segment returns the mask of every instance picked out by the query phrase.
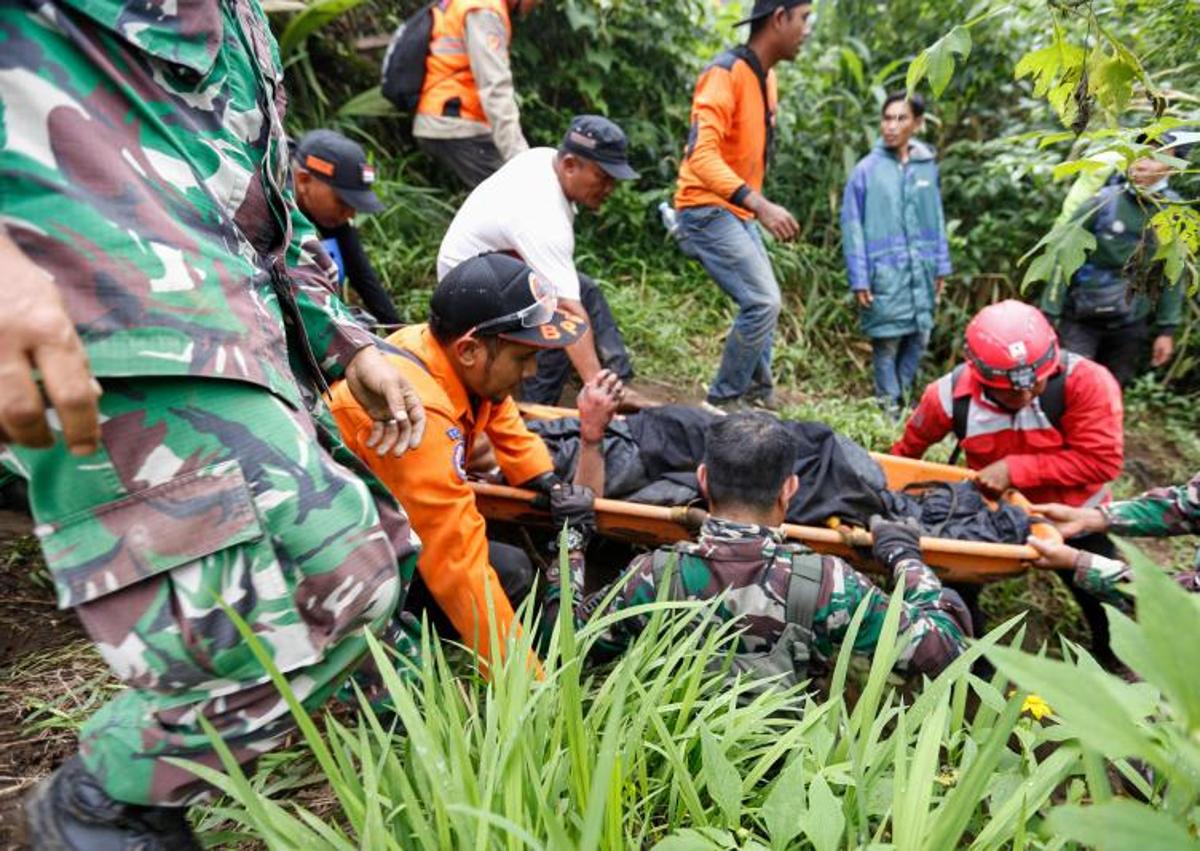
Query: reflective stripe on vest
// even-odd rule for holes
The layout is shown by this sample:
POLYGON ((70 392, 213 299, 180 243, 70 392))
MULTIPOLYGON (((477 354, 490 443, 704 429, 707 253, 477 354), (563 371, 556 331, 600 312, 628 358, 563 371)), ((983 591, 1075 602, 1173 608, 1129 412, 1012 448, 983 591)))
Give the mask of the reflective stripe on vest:
POLYGON ((467 14, 476 11, 490 11, 500 16, 505 26, 507 38, 511 40, 512 32, 507 0, 443 0, 433 7, 433 24, 426 64, 425 81, 416 113, 434 116, 452 116, 489 125, 471 68, 466 46, 465 29, 467 14))

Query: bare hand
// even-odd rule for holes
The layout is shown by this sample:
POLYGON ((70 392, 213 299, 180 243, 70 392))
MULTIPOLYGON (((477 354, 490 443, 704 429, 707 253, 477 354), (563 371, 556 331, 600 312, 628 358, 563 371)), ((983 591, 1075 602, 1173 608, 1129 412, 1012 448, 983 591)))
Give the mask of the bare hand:
POLYGON ((997 497, 1003 493, 1012 486, 1011 478, 1007 462, 1004 458, 989 465, 978 472, 975 481, 980 490, 990 497, 997 497))
POLYGON ((0 313, 0 441, 36 448, 48 448, 55 442, 47 417, 47 407, 33 371, 39 371, 42 388, 57 415, 69 452, 82 457, 98 450, 100 435, 98 401, 102 390, 91 374, 87 356, 73 323, 51 278, 32 262, 0 229, 0 302, 5 306, 0 313))
POLYGON ((624 385, 618 376, 610 370, 603 369, 584 385, 577 398, 577 403, 580 419, 580 434, 583 441, 590 443, 596 443, 603 440, 605 430, 615 415, 624 397, 625 391, 624 385))
POLYGON ((1039 552, 1039 557, 1033 561, 1034 565, 1041 568, 1062 569, 1070 569, 1074 567, 1080 551, 1066 544, 1046 541, 1032 535, 1027 538, 1027 543, 1039 552))
POLYGON ((776 238, 782 241, 789 241, 795 239, 799 234, 800 230, 798 222, 787 209, 764 198, 755 211, 761 224, 776 238))
POLYGON ((940 301, 943 295, 945 286, 945 277, 938 277, 935 281, 935 300, 940 301))
POLYGON ((369 346, 360 350, 351 361, 345 373, 348 388, 374 422, 365 445, 372 448, 381 456, 391 452, 397 457, 420 444, 425 429, 425 414, 419 398, 409 383, 374 347, 369 346))
POLYGON ((861 290, 855 290, 854 293, 858 306, 864 309, 869 308, 873 303, 874 298, 872 292, 868 289, 861 290))
POLYGON ((1065 539, 1073 538, 1083 534, 1107 531, 1109 524, 1104 514, 1097 508, 1079 508, 1055 503, 1032 505, 1032 511, 1050 521, 1065 539))
POLYGON ((1174 349, 1174 340, 1171 335, 1163 334, 1155 338, 1152 345, 1151 361, 1151 366, 1156 368, 1165 365, 1172 357, 1174 349))

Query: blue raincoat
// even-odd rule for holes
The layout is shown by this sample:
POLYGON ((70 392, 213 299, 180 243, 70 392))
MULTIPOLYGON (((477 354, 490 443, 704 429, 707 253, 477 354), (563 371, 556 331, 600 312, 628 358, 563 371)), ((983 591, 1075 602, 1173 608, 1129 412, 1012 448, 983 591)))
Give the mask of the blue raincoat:
POLYGON ((935 299, 935 279, 952 273, 940 189, 940 179, 932 148, 915 140, 910 142, 910 161, 902 165, 894 153, 879 142, 871 152, 857 163, 845 188, 841 216, 844 252, 851 290, 870 289, 874 296, 873 304, 859 313, 864 334, 874 338, 902 336, 931 329, 935 299))

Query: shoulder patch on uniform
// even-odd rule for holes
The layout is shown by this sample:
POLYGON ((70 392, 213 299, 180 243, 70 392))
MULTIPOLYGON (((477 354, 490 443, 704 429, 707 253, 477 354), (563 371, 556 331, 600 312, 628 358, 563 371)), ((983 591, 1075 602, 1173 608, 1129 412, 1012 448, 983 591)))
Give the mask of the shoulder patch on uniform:
POLYGON ((452 452, 452 463, 454 470, 460 481, 466 481, 467 477, 466 464, 466 454, 465 443, 460 440, 453 445, 452 452))
POLYGON ((459 441, 463 439, 463 434, 460 428, 456 427, 450 427, 445 434, 452 440, 459 441))

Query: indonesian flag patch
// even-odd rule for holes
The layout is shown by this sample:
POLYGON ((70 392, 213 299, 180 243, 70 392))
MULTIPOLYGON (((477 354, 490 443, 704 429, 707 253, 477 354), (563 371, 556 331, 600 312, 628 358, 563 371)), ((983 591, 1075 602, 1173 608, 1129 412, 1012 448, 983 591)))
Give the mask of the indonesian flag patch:
POLYGON ((364 164, 362 167, 362 179, 363 183, 369 185, 375 182, 376 176, 375 170, 373 166, 369 164, 364 164))

